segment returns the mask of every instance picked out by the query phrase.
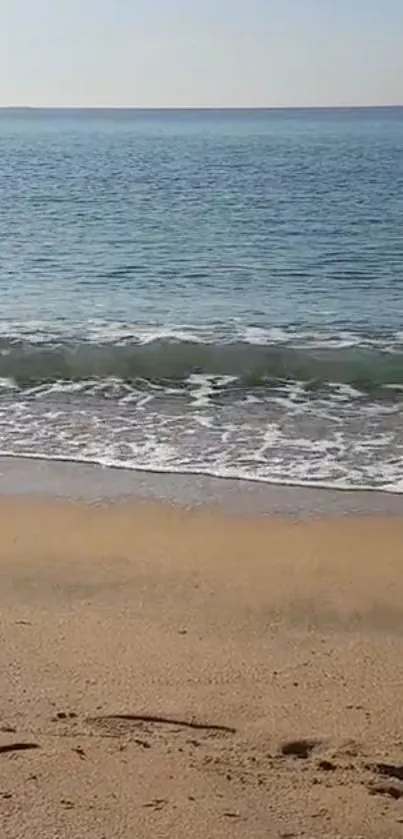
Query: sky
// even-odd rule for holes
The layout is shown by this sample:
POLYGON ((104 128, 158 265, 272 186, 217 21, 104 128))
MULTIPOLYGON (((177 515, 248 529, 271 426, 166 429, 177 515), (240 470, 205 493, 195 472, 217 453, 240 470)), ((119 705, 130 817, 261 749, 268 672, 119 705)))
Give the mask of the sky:
POLYGON ((227 107, 269 107, 403 104, 403 0, 0 0, 0 106, 227 107))

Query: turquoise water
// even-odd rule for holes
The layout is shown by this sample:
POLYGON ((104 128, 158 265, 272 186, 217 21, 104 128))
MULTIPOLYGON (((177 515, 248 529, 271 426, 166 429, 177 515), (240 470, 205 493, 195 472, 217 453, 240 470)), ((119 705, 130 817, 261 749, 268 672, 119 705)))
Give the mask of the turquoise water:
POLYGON ((323 111, 0 111, 0 452, 91 461, 143 469, 202 472, 270 481, 403 490, 403 108, 323 111))

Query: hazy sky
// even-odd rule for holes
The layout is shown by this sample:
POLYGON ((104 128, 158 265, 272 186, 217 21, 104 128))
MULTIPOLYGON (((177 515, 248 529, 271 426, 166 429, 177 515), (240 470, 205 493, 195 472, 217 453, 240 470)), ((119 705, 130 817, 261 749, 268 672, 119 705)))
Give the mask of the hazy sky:
POLYGON ((0 105, 121 106, 266 106, 364 104, 403 104, 403 0, 0 0, 0 105))

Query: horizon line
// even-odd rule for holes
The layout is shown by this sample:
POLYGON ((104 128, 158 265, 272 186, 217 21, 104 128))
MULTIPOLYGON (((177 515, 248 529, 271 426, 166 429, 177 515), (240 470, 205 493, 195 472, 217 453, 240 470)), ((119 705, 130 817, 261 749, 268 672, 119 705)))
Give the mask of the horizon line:
POLYGON ((159 106, 155 105, 148 106, 132 105, 18 105, 0 105, 0 111, 23 110, 42 111, 46 110, 71 111, 87 111, 91 110, 96 111, 268 111, 291 110, 351 110, 396 109, 403 108, 403 103, 389 103, 387 104, 350 104, 326 105, 322 104, 316 105, 237 105, 163 105, 159 106))

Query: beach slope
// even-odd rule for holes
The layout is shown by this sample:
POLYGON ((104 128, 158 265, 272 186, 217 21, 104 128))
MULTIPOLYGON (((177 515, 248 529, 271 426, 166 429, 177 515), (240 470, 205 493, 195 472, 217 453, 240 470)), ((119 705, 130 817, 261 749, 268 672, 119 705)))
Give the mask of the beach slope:
POLYGON ((392 839, 403 836, 403 576, 402 572, 403 518, 371 515, 297 520, 271 516, 232 516, 219 509, 186 510, 166 504, 136 502, 93 505, 75 502, 5 499, 0 500, 0 834, 3 839, 93 839, 163 837, 199 839, 281 837, 392 839))

